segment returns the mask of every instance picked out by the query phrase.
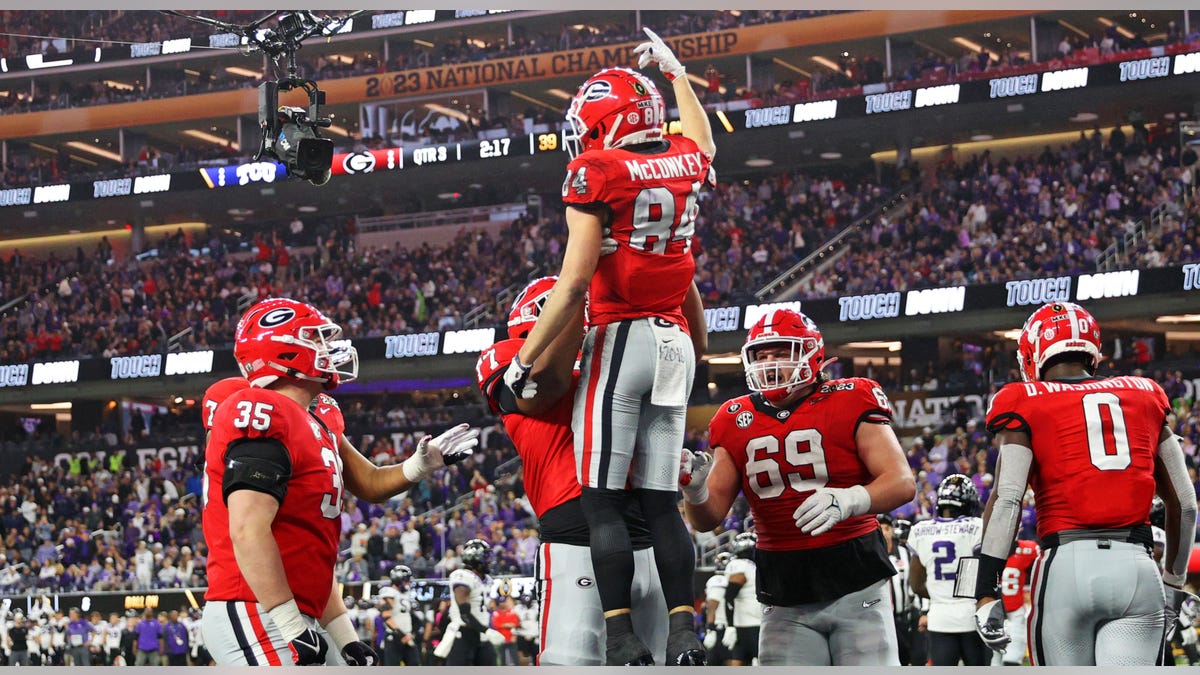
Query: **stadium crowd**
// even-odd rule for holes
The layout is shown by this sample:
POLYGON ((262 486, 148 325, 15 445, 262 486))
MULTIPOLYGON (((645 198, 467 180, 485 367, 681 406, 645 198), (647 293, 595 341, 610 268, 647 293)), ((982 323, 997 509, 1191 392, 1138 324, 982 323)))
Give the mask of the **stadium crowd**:
MULTIPOLYGON (((566 240, 562 214, 549 208, 540 223, 527 214, 492 232, 465 229, 446 245, 411 244, 399 239, 392 248, 357 248, 353 218, 294 219, 191 234, 180 231, 147 243, 155 255, 117 259, 105 239, 90 254, 79 247, 73 256, 32 256, 13 251, 0 261, 0 299, 25 299, 0 318, 0 362, 10 363, 68 356, 115 356, 159 351, 170 337, 191 329, 180 344, 185 349, 226 346, 241 301, 271 295, 302 296, 327 309, 352 338, 462 328, 464 314, 479 305, 486 309, 481 325, 498 325, 507 309, 493 299, 505 289, 555 268, 566 240)), ((1099 255, 1141 221, 1149 234, 1127 253, 1128 262, 1145 268, 1200 260, 1200 205, 1191 197, 1193 168, 1180 168, 1180 153, 1170 127, 1138 125, 1129 138, 1119 128, 1106 137, 1097 130, 1039 156, 994 160, 987 151, 958 162, 948 150, 940 161, 901 169, 899 179, 920 186, 901 215, 864 222, 831 256, 835 262, 814 268, 801 281, 804 298, 999 281, 1095 271, 1099 255), (1151 221, 1155 208, 1164 217, 1151 221)), ((752 301, 752 292, 885 202, 893 189, 866 175, 812 175, 796 172, 722 184, 704 195, 696 242, 697 284, 709 306, 752 301)))

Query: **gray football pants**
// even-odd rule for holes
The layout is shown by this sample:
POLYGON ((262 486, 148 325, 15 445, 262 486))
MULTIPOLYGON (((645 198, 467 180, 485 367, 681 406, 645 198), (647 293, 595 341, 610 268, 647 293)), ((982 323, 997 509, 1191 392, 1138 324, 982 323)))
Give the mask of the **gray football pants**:
POLYGON ((1034 665, 1063 666, 1079 665, 1152 666, 1161 647, 1164 630, 1164 596, 1160 573, 1145 546, 1127 542, 1092 540, 1080 540, 1043 550, 1034 568, 1031 587, 1032 605, 1029 622, 1030 654, 1034 665))
POLYGON ((889 588, 890 582, 885 579, 834 601, 786 607, 764 605, 759 648, 759 663, 764 666, 779 665, 812 665, 816 666, 843 665, 878 666, 899 665, 898 647, 889 588))

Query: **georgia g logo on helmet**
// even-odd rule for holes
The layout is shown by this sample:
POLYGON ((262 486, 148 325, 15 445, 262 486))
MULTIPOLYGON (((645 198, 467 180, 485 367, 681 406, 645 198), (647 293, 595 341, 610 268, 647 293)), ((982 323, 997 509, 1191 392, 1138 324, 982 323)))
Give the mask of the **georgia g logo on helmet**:
POLYGON ((270 328, 281 325, 289 321, 296 316, 295 310, 289 307, 281 307, 269 311, 263 314, 258 323, 261 327, 270 328))

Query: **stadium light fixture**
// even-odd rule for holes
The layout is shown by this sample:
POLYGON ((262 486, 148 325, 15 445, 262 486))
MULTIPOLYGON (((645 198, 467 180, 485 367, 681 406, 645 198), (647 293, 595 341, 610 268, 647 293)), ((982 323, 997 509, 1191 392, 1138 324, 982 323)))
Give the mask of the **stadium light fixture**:
POLYGON ((741 365, 742 361, 740 355, 736 354, 723 356, 714 356, 706 359, 709 364, 714 365, 741 365))
POLYGON ((791 63, 777 57, 773 57, 772 60, 775 64, 802 75, 809 78, 812 78, 812 73, 801 68, 791 63))
POLYGON ((835 62, 823 56, 817 55, 811 57, 811 60, 827 68, 836 72, 842 72, 840 66, 835 62))
POLYGON ((73 406, 72 402, 57 402, 55 403, 36 403, 30 404, 30 409, 37 411, 64 410, 71 410, 73 406))
POLYGON ((240 144, 235 141, 203 131, 194 129, 182 130, 184 135, 212 144, 224 147, 227 146, 236 151, 240 151, 240 144))
POLYGON ((558 88, 552 88, 547 90, 547 94, 548 93, 554 96, 563 100, 570 100, 573 96, 565 90, 558 88))
POLYGON ((228 67, 225 69, 227 73, 240 76, 257 79, 262 77, 262 72, 234 66, 236 67, 228 67))
POLYGON ((886 349, 891 352, 897 352, 901 350, 902 343, 899 341, 863 341, 861 342, 854 342, 846 343, 843 347, 854 349, 886 349))
POLYGON ((1195 323, 1200 322, 1200 314, 1185 314, 1181 315, 1163 315, 1156 318, 1156 322, 1161 323, 1195 323))
POLYGON ((1127 39, 1131 39, 1135 37, 1135 33, 1114 22, 1106 17, 1097 17, 1097 21, 1106 27, 1115 28, 1118 33, 1127 39))
POLYGON ((68 141, 63 145, 85 152, 117 162, 123 161, 119 154, 82 141, 68 141))

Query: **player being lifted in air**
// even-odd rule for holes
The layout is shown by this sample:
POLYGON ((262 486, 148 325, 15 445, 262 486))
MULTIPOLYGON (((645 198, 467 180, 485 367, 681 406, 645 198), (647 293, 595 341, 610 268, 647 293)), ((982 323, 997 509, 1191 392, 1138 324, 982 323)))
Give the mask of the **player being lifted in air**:
POLYGON ((636 47, 640 67, 656 64, 673 84, 683 135, 664 137, 665 101, 655 85, 643 74, 624 68, 605 69, 583 82, 565 115, 574 132, 567 142, 572 157, 563 186, 568 238, 559 278, 539 320, 504 375, 505 383, 518 397, 534 397, 539 383, 529 370, 588 298, 589 331, 583 345, 582 374, 573 412, 575 453, 597 584, 606 620, 606 663, 611 665, 651 663, 650 648, 635 634, 631 614, 635 566, 632 541, 623 513, 629 488, 637 495, 652 538, 670 625, 667 664, 703 665, 704 651, 695 631, 691 578, 695 565, 694 548, 676 505, 679 451, 684 439, 686 409, 697 358, 705 350, 707 336, 700 295, 693 281, 695 262, 691 252, 699 191, 708 178, 715 147, 707 117, 677 58, 661 39, 647 28, 650 41, 636 47))

